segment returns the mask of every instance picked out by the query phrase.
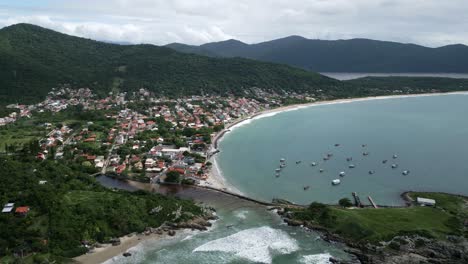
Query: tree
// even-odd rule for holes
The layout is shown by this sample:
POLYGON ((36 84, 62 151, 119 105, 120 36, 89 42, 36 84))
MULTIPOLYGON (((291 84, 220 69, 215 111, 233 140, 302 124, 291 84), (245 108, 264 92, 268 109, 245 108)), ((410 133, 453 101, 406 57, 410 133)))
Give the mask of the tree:
POLYGON ((353 206, 353 205, 350 199, 348 198, 343 198, 339 200, 338 204, 343 207, 349 207, 353 206))
POLYGON ((165 182, 174 183, 180 183, 181 177, 180 178, 180 173, 176 171, 171 171, 167 173, 166 176, 165 182))

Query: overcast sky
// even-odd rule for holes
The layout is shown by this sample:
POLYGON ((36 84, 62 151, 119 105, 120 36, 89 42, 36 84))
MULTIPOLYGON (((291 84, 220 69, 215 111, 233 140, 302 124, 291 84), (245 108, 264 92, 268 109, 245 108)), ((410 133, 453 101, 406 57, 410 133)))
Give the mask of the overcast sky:
POLYGON ((68 34, 101 40, 162 45, 173 42, 197 44, 234 38, 249 43, 255 43, 291 35, 300 35, 308 38, 333 39, 366 38, 414 43, 434 47, 449 44, 459 43, 468 44, 468 0, 462 0, 72 0, 0 0, 0 27, 23 22, 36 24, 68 34))

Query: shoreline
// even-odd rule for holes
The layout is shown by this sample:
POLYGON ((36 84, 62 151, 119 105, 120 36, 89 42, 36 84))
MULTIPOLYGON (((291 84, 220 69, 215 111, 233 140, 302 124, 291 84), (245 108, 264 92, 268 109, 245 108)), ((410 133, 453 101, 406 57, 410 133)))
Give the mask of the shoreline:
POLYGON ((224 176, 216 160, 216 153, 220 152, 219 143, 223 138, 225 134, 230 132, 237 127, 250 123, 253 120, 273 116, 280 113, 302 109, 316 106, 360 102, 375 100, 380 100, 419 97, 449 95, 459 95, 468 94, 468 91, 459 91, 457 92, 446 92, 413 94, 395 95, 374 96, 355 98, 337 99, 335 100, 319 101, 301 104, 297 104, 282 106, 275 108, 262 110, 241 118, 237 119, 233 122, 226 125, 224 129, 215 134, 209 151, 210 155, 208 160, 212 163, 212 167, 208 175, 208 178, 199 185, 244 195, 244 194, 229 183, 224 176))
POLYGON ((112 244, 104 244, 103 247, 94 249, 94 252, 84 254, 74 258, 72 258, 80 263, 87 264, 103 263, 110 260, 115 257, 119 256, 140 244, 146 241, 155 239, 155 240, 171 238, 166 234, 159 235, 159 234, 144 235, 142 234, 135 234, 130 236, 128 235, 119 238, 122 244, 115 246, 110 245, 112 244))

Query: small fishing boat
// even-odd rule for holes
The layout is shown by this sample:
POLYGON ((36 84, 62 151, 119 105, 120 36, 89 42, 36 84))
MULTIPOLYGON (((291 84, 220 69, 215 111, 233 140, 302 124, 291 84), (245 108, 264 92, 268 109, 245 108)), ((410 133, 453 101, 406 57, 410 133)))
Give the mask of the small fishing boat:
POLYGON ((355 168, 355 165, 354 164, 350 164, 349 167, 350 168, 355 168))
POLYGON ((348 157, 346 160, 349 162, 352 161, 352 157, 348 157))
POLYGON ((337 143, 333 146, 337 147, 340 146, 340 145, 341 144, 337 143))
POLYGON ((281 162, 285 162, 285 158, 281 158, 280 161, 281 162))
POLYGON ((319 172, 322 173, 324 172, 324 169, 320 169, 319 172))
POLYGON ((303 189, 305 190, 307 190, 311 187, 309 186, 304 186, 303 189))
POLYGON ((343 175, 344 177, 346 173, 343 171, 339 173, 339 176, 343 177, 343 175))
POLYGON ((329 160, 329 157, 324 157, 323 160, 325 161, 329 160))
POLYGON ((389 161, 387 160, 383 160, 382 163, 385 164, 389 161))
POLYGON ((398 165, 396 164, 392 164, 392 166, 391 166, 393 169, 398 168, 398 165))
POLYGON ((396 159, 398 157, 395 153, 393 156, 393 159, 396 159))
POLYGON ((302 162, 300 161, 296 161, 296 164, 300 164, 302 162))
POLYGON ((368 156, 369 154, 369 152, 363 152, 363 156, 368 156))
POLYGON ((402 172, 403 175, 407 175, 411 172, 408 170, 406 170, 402 172))
POLYGON ((281 168, 278 168, 274 171, 279 172, 281 171, 281 168))
POLYGON ((362 147, 367 147, 367 144, 362 144, 362 147))
POLYGON ((276 173, 275 177, 276 175, 276 178, 280 177, 280 173, 276 173))
POLYGON ((332 153, 328 153, 327 156, 328 157, 332 157, 334 155, 332 153))
POLYGON ((318 164, 316 162, 312 162, 311 165, 312 166, 316 166, 318 164))
POLYGON ((371 175, 375 174, 375 171, 374 170, 370 170, 368 173, 371 175))
POLYGON ((280 168, 283 168, 287 166, 285 165, 287 164, 283 163, 281 165, 280 163, 280 168))
POLYGON ((333 180, 332 181, 332 185, 339 185, 341 181, 339 180, 341 179, 335 179, 333 180))

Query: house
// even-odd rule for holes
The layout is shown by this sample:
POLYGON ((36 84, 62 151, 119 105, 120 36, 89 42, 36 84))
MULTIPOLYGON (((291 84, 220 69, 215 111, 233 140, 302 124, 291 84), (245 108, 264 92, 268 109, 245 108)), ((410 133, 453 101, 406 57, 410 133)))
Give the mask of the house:
POLYGON ((2 213, 11 213, 13 209, 14 205, 14 203, 7 203, 6 205, 5 203, 3 210, 2 208, 2 213))
POLYGON ((46 158, 45 154, 40 152, 39 152, 36 157, 37 159, 41 160, 45 160, 46 158))
POLYGON ((126 165, 124 164, 120 165, 116 168, 116 173, 120 174, 126 169, 126 165))
POLYGON ((147 158, 145 162, 145 167, 148 168, 152 168, 156 162, 156 161, 151 158, 147 158))
POLYGON ((30 208, 27 206, 23 206, 21 207, 17 207, 15 211, 16 214, 22 216, 26 216, 29 211, 30 211, 30 208))
POLYGON ((422 206, 434 206, 436 205, 436 201, 434 199, 430 199, 426 198, 417 197, 417 203, 422 206))

